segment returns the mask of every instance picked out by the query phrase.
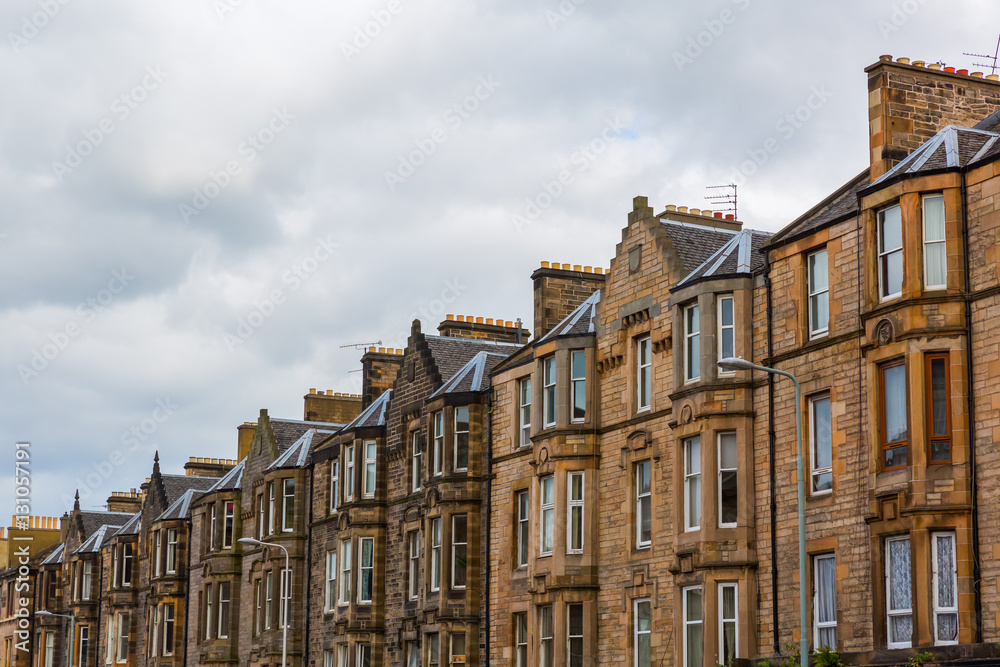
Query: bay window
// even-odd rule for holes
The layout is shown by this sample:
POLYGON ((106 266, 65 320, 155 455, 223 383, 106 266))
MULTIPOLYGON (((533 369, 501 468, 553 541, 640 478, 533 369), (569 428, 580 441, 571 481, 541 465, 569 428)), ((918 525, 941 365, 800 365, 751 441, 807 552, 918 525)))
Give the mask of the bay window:
POLYGON ((686 382, 700 379, 700 325, 699 308, 696 304, 685 308, 683 312, 684 332, 684 378, 686 382))
POLYGON ((586 356, 584 350, 575 350, 570 353, 571 359, 571 423, 584 423, 586 416, 586 356))
POLYGON ((957 577, 955 534, 951 532, 938 532, 932 534, 932 598, 934 621, 934 645, 944 645, 957 644, 959 631, 957 577))
POLYGON ((556 366, 554 356, 549 356, 542 361, 543 373, 543 405, 544 427, 547 428, 555 425, 556 421, 555 405, 556 401, 556 366))
POLYGON ((540 493, 541 497, 539 522, 540 528, 540 555, 549 555, 553 553, 554 537, 554 513, 555 493, 554 489, 555 483, 554 476, 550 475, 540 480, 540 493))
POLYGON ((879 295, 882 300, 893 298, 901 295, 902 291, 904 263, 903 254, 902 225, 900 207, 896 205, 878 212, 878 263, 879 295))
POLYGON ((947 285, 947 260, 944 200, 942 195, 930 195, 922 198, 923 227, 924 282, 926 289, 945 289, 947 285))
POLYGON ((737 527, 738 492, 737 447, 737 436, 735 431, 718 433, 718 487, 719 501, 718 515, 719 527, 724 528, 737 527))
POLYGON ((682 439, 684 488, 684 528, 687 531, 700 529, 701 509, 701 466, 700 435, 682 439))
POLYGON ((887 634, 887 648, 910 648, 912 640, 913 616, 910 540, 909 535, 885 539, 885 590, 887 634))
POLYGON ((951 435, 950 384, 949 355, 945 353, 932 353, 925 356, 925 361, 927 376, 925 388, 927 399, 927 416, 929 440, 929 454, 928 458, 931 463, 950 463, 952 458, 951 435))
POLYGON ((881 414, 882 466, 883 470, 906 466, 908 458, 908 419, 906 369, 904 361, 900 360, 881 366, 880 400, 881 414))
POLYGON ((454 410, 454 418, 453 469, 457 472, 462 472, 467 471, 469 462, 469 433, 470 429, 469 412, 469 407, 456 407, 454 410))

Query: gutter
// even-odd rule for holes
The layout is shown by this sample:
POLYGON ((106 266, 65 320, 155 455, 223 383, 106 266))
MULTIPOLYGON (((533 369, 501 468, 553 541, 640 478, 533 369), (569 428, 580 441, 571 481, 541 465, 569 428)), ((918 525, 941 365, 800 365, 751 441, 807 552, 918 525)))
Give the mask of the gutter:
MULTIPOLYGON (((769 489, 771 550, 771 573, 773 648, 775 656, 780 654, 778 595, 777 542, 776 499, 775 491, 776 477, 775 456, 776 442, 776 432, 774 424, 774 375, 768 372, 768 436, 769 458, 769 489)), ((773 357, 772 312, 772 284, 770 278, 771 265, 769 253, 765 253, 764 279, 766 290, 767 348, 768 359, 773 357)))

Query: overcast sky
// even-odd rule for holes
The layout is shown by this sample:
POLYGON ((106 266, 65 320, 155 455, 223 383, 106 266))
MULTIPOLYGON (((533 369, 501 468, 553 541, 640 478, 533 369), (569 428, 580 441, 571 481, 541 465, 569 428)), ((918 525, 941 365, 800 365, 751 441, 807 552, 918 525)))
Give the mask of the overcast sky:
POLYGON ((658 213, 668 203, 705 208, 706 186, 739 181, 739 217, 751 228, 778 230, 868 165, 866 67, 884 53, 971 68, 964 51, 994 53, 1000 8, 989 2, 723 0, 684 3, 647 0, 366 0, 354 3, 262 0, 174 0, 154 3, 119 0, 5 0, 0 7, 0 86, 0 437, 10 458, 0 469, 13 512, 14 442, 31 441, 32 511, 60 515, 77 487, 85 508, 101 508, 110 492, 136 487, 149 475, 155 448, 165 471, 180 472, 189 456, 236 457, 236 426, 268 408, 272 416, 301 419, 303 394, 311 387, 359 393, 360 351, 343 345, 372 342, 402 348, 414 316, 431 332, 447 312, 531 322, 531 272, 544 260, 608 267, 634 195, 646 195, 658 213))

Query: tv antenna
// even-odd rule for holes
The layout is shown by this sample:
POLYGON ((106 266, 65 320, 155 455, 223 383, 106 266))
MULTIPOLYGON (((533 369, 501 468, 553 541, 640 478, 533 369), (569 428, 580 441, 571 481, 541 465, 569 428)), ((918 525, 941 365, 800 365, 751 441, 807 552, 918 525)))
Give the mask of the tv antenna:
POLYGON ((998 68, 997 62, 1000 57, 1000 37, 998 37, 997 47, 993 56, 973 53, 962 53, 964 55, 991 60, 993 64, 983 63, 978 63, 974 62, 973 65, 977 67, 989 67, 991 70, 990 74, 994 74, 998 68))
POLYGON ((378 346, 382 345, 381 339, 376 341, 367 343, 360 343, 348 344, 340 345, 339 348, 344 349, 344 348, 365 349, 369 347, 378 346))
POLYGON ((706 189, 712 189, 731 188, 732 192, 718 195, 713 195, 705 196, 705 199, 712 202, 712 210, 716 212, 728 213, 732 212, 734 219, 738 219, 737 208, 737 184, 730 183, 722 185, 706 186, 706 189))

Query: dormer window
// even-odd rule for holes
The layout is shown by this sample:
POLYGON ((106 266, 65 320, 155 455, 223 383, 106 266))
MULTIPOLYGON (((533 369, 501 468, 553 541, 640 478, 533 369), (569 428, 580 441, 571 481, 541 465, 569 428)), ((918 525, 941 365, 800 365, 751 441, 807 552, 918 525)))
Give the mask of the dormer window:
POLYGON ((931 195, 924 197, 922 201, 923 219, 924 265, 924 280, 926 289, 945 289, 947 285, 947 267, 945 233, 945 216, 943 195, 931 195))
POLYGON ((882 300, 898 297, 902 294, 903 276, 903 254, 902 225, 900 207, 896 205, 883 210, 878 213, 878 239, 879 295, 882 300))

